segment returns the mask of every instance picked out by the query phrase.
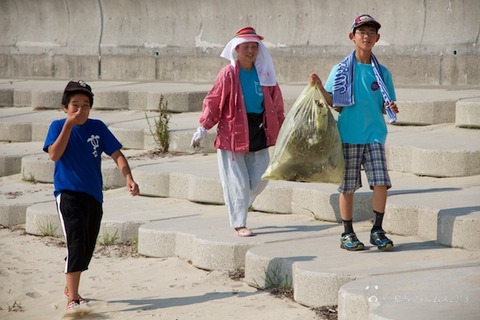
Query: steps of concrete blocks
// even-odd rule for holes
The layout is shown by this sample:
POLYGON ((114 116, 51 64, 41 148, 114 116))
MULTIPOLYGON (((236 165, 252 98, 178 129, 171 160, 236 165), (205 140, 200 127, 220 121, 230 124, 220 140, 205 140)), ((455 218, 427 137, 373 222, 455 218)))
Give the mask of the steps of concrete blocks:
MULTIPOLYGON (((391 172, 394 188, 390 189, 387 207, 388 214, 384 225, 387 231, 400 235, 421 237, 434 240, 444 245, 472 249, 480 247, 480 243, 475 231, 480 227, 480 219, 477 195, 480 190, 480 176, 438 179, 429 177, 420 177, 410 174, 391 172)), ((153 159, 131 152, 132 157, 130 162, 135 179, 140 186, 142 195, 152 197, 161 197, 187 200, 191 202, 216 205, 223 204, 223 196, 217 170, 216 154, 199 154, 153 159)), ((301 215, 321 221, 340 222, 337 186, 333 184, 287 182, 283 181, 270 181, 266 189, 253 203, 254 210, 278 214, 290 214, 301 215)), ((34 155, 23 158, 22 179, 42 183, 52 183, 53 162, 49 160, 46 155, 34 155)), ((355 194, 355 221, 364 221, 371 219, 371 193, 365 185, 355 194)), ((103 161, 103 176, 106 187, 124 189, 124 180, 116 169, 113 161, 103 161)))
MULTIPOLYGON (((230 270, 245 269, 245 282, 262 289, 269 284, 292 286, 296 302, 311 307, 339 304, 339 315, 347 314, 343 319, 350 319, 348 303, 356 303, 368 294, 358 295, 366 286, 362 281, 371 281, 371 285, 384 288, 387 282, 381 282, 378 277, 383 276, 418 284, 418 292, 426 292, 431 284, 417 281, 417 273, 424 272, 442 277, 443 272, 457 273, 458 269, 472 263, 478 269, 480 258, 476 240, 480 219, 476 196, 480 190, 480 177, 436 179, 392 172, 395 188, 390 194, 384 226, 395 243, 393 252, 380 252, 368 244, 369 220, 358 219, 357 212, 365 210, 368 217, 369 190, 365 187, 356 194, 356 220, 355 227, 360 239, 367 244, 367 250, 360 252, 347 252, 339 249, 339 238, 342 228, 336 221, 338 214, 335 186, 326 184, 312 184, 271 181, 268 187, 253 204, 255 211, 249 213, 249 227, 258 235, 247 239, 238 237, 228 225, 228 216, 221 202, 221 189, 218 181, 215 154, 197 154, 170 158, 152 159, 141 156, 132 160, 134 176, 146 195, 133 198, 122 188, 105 191, 104 216, 98 241, 137 242, 139 253, 146 256, 161 257, 177 256, 191 261, 195 267, 210 270, 230 270), (453 240, 449 245, 465 249, 444 247, 449 243, 442 238, 453 240), (333 221, 323 221, 322 215, 330 217, 333 221), (352 255, 356 259, 352 266, 352 255)), ((50 184, 36 184, 42 192, 35 200, 30 183, 21 182, 21 175, 2 177, 2 208, 20 207, 18 212, 8 214, 17 218, 23 214, 27 232, 32 234, 61 236, 61 231, 50 184), (18 191, 16 203, 7 197, 12 189, 18 191)), ((449 288, 454 291, 462 290, 465 296, 476 300, 477 291, 468 285, 462 285, 469 279, 467 274, 449 288)), ((372 314, 387 315, 396 310, 399 305, 386 302, 372 314)), ((468 315, 472 308, 472 304, 464 304, 461 311, 468 315)), ((445 310, 457 312, 458 305, 451 305, 445 310)), ((359 308, 360 316, 365 308, 359 308)), ((403 287, 399 292, 406 295, 403 287)), ((370 309, 378 304, 369 304, 370 309)))
MULTIPOLYGON (((389 134, 386 145, 388 164, 391 171, 409 172, 422 176, 446 177, 480 175, 480 131, 473 129, 459 128, 452 124, 440 124, 438 125, 411 127, 392 125, 388 126, 389 134)), ((154 128, 155 114, 133 111, 114 112, 108 111, 92 111, 92 117, 103 120, 122 143, 125 149, 153 150, 159 146, 154 138, 154 128), (148 123, 146 116, 150 119, 148 123)), ((56 111, 39 111, 33 112, 27 109, 0 109, 0 139, 4 141, 18 142, 43 141, 52 120, 63 117, 63 113, 56 111)), ((192 136, 198 120, 199 113, 190 112, 173 115, 170 121, 170 151, 174 152, 193 153, 190 145, 192 136)), ((26 151, 22 150, 16 151, 16 146, 3 144, 3 157, 8 157, 18 163, 20 159, 12 159, 24 156, 26 151)), ((202 148, 197 152, 215 153, 213 145, 215 136, 213 128, 202 143, 202 148)), ((33 154, 38 153, 39 149, 31 149, 33 154)))

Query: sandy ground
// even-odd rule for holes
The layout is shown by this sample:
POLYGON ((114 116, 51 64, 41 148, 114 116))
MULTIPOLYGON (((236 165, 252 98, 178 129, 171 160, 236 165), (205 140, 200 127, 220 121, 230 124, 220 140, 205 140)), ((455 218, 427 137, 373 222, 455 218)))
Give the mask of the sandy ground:
POLYGON ((63 272, 65 249, 62 239, 26 235, 24 230, 0 229, 0 319, 33 319, 37 320, 68 319, 201 319, 259 319, 266 320, 273 319, 291 320, 327 319, 316 312, 300 305, 285 297, 279 297, 251 287, 244 283, 242 278, 225 272, 200 270, 183 260, 175 258, 164 259, 140 257, 135 254, 134 246, 98 246, 89 270, 82 274, 80 294, 89 300, 88 307, 83 313, 65 314, 66 300, 63 294, 65 279, 63 272))

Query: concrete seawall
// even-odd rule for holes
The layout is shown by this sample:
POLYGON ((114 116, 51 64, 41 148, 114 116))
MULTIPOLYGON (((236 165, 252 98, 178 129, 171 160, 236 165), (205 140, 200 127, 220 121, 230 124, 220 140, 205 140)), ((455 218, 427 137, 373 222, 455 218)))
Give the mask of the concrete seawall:
POLYGON ((314 1, 268 0, 223 1, 213 0, 196 1, 182 0, 81 0, 1 0, 0 5, 0 78, 44 78, 67 79, 72 78, 114 80, 212 81, 220 68, 227 62, 219 57, 219 53, 237 29, 246 25, 253 25, 262 36, 274 55, 279 82, 305 82, 310 72, 315 71, 325 78, 332 65, 354 48, 347 37, 352 21, 360 13, 370 13, 382 23, 381 38, 374 49, 381 62, 391 70, 397 85, 477 85, 480 81, 480 49, 479 45, 480 23, 480 0, 423 0, 381 1, 320 0, 314 1))

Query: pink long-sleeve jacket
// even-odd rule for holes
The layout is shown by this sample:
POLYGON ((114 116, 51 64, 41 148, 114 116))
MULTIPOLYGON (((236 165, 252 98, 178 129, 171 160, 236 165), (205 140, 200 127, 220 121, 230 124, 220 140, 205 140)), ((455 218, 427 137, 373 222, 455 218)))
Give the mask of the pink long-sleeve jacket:
MULTIPOLYGON (((249 135, 247 115, 239 77, 239 67, 238 60, 235 67, 230 64, 222 69, 219 73, 212 88, 206 97, 203 102, 202 113, 199 120, 201 126, 208 130, 217 124, 217 136, 214 144, 215 148, 220 149, 229 150, 235 152, 249 152, 249 135)), ((262 86, 262 90, 264 98, 264 127, 268 146, 275 145, 280 128, 285 118, 283 98, 278 82, 275 86, 262 86)))

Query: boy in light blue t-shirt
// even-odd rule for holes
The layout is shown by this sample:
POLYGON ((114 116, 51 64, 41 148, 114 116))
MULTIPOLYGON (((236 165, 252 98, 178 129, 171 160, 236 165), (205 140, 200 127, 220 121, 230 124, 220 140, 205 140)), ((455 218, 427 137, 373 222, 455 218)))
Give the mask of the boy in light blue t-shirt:
POLYGON ((365 171, 370 187, 373 191, 372 204, 375 218, 373 227, 370 234, 370 243, 382 250, 387 250, 393 248, 393 242, 386 236, 382 227, 382 223, 386 205, 387 191, 391 186, 385 154, 385 144, 387 133, 387 129, 384 117, 385 110, 388 106, 393 113, 398 113, 398 109, 395 103, 396 97, 390 72, 383 66, 379 64, 372 52, 373 47, 380 37, 378 31, 381 26, 374 18, 364 13, 355 19, 349 38, 355 43, 355 50, 341 62, 333 67, 324 87, 318 76, 313 72, 310 77, 310 85, 317 85, 325 97, 329 105, 333 106, 336 111, 340 112, 338 118, 338 127, 342 142, 346 168, 343 181, 339 188, 340 195, 339 204, 341 216, 344 227, 340 247, 349 251, 364 250, 364 245, 357 237, 353 229, 353 193, 362 186, 361 179, 361 166, 365 171), (388 105, 384 101, 390 101, 388 105))

